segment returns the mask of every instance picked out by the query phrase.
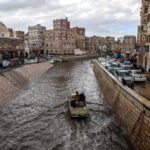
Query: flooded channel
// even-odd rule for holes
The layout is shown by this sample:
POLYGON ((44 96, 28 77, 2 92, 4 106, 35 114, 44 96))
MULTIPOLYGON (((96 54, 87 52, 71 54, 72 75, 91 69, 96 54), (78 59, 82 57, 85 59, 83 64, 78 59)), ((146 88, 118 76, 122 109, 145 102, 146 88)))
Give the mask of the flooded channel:
POLYGON ((93 72, 93 67, 89 60, 84 62, 77 62, 57 64, 50 70, 43 75, 40 79, 35 82, 31 84, 14 99, 5 105, 0 111, 0 150, 131 150, 130 146, 126 140, 126 136, 118 126, 111 112, 111 108, 106 104, 102 93, 96 80, 95 76, 93 72), (88 105, 90 109, 90 116, 86 119, 69 119, 67 98, 74 90, 84 91, 87 97, 88 105))

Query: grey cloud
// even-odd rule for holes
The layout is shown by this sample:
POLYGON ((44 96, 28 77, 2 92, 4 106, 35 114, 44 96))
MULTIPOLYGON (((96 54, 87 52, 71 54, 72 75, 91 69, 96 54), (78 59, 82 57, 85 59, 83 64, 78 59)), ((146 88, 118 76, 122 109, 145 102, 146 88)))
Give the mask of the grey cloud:
POLYGON ((51 1, 45 0, 16 0, 13 2, 10 0, 8 1, 2 1, 0 4, 0 11, 15 11, 19 9, 26 9, 30 8, 30 9, 32 8, 33 10, 37 8, 47 7, 47 5, 48 5, 50 9, 55 9, 57 6, 57 2, 54 0, 49 0, 51 1))
MULTIPOLYGON (((52 23, 53 19, 56 19, 68 16, 72 26, 81 26, 86 28, 88 36, 96 33, 99 35, 105 35, 107 34, 116 35, 116 31, 113 31, 112 26, 125 26, 134 24, 138 25, 140 17, 140 6, 141 0, 128 0, 124 1, 120 0, 88 0, 76 1, 73 4, 68 0, 69 3, 66 5, 60 3, 60 0, 14 0, 16 1, 8 0, 0 0, 0 21, 4 22, 8 27, 13 27, 27 31, 27 27, 30 25, 34 25, 40 23, 48 28, 48 29, 52 28, 52 23)), ((118 28, 118 34, 125 34, 125 32, 121 31, 120 32, 118 28)), ((67 0, 64 1, 67 3, 67 0)))

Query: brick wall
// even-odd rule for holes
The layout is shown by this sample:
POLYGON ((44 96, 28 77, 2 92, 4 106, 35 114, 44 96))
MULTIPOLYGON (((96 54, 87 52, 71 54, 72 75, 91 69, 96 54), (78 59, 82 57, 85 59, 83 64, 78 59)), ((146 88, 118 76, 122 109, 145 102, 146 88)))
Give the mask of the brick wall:
POLYGON ((2 106, 7 100, 12 99, 13 96, 17 95, 18 92, 30 83, 30 82, 35 80, 39 78, 44 73, 53 66, 50 63, 46 62, 43 63, 27 65, 21 67, 5 73, 4 74, 0 74, 0 106, 2 106))
POLYGON ((109 105, 110 104, 111 105, 113 110, 116 115, 116 118, 119 124, 124 128, 133 144, 142 150, 149 150, 150 148, 150 101, 137 94, 126 86, 124 86, 102 66, 97 62, 94 65, 94 70, 95 74, 103 92, 106 99, 109 105))

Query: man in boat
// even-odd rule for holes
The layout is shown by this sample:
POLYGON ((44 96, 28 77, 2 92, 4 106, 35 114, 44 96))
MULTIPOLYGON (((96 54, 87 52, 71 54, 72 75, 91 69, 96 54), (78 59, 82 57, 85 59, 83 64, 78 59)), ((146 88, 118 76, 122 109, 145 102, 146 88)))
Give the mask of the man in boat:
POLYGON ((85 100, 86 98, 84 93, 82 92, 80 95, 80 99, 79 106, 81 106, 81 107, 85 106, 85 100))
POLYGON ((75 100, 78 101, 80 100, 80 95, 78 91, 76 91, 75 100))
POLYGON ((80 96, 79 92, 77 90, 75 94, 74 100, 72 100, 71 105, 72 107, 76 107, 79 106, 80 96))

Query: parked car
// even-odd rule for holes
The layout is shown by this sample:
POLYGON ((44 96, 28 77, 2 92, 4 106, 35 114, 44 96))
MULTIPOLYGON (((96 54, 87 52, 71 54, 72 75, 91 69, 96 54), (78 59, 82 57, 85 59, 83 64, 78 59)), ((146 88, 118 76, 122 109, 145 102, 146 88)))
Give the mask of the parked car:
POLYGON ((47 56, 46 59, 48 60, 50 60, 54 57, 50 56, 47 56))
POLYGON ((48 61, 49 63, 54 64, 55 63, 54 59, 52 59, 48 61))
POLYGON ((117 76, 117 72, 122 69, 120 68, 113 68, 113 74, 116 78, 117 76))
POLYGON ((130 73, 134 80, 134 81, 139 82, 145 82, 146 80, 146 76, 139 70, 131 70, 130 73))
POLYGON ((124 70, 131 70, 132 68, 132 66, 130 65, 124 65, 123 63, 122 68, 124 70))
POLYGON ((110 64, 106 62, 102 62, 101 64, 102 64, 107 70, 109 66, 110 68, 110 64))
POLYGON ((111 67, 108 67, 108 71, 112 74, 114 73, 113 70, 115 68, 111 67))
POLYGON ((38 61, 38 59, 36 58, 34 59, 30 59, 30 63, 37 63, 38 61))
POLYGON ((118 68, 120 68, 120 63, 116 62, 112 62, 111 65, 111 67, 118 68))
POLYGON ((132 63, 129 61, 124 61, 123 65, 124 63, 124 65, 128 65, 132 66, 132 63))
POLYGON ((1 69, 9 68, 10 66, 10 61, 8 60, 2 60, 1 63, 1 69))
POLYGON ((24 62, 26 64, 30 64, 39 62, 38 61, 38 59, 36 58, 32 59, 25 59, 24 62))
POLYGON ((62 59, 58 58, 53 58, 55 62, 62 62, 62 59))
POLYGON ((134 86, 134 80, 130 73, 128 72, 130 71, 124 70, 119 70, 117 71, 116 72, 117 78, 125 85, 126 85, 131 88, 135 87, 134 86))

